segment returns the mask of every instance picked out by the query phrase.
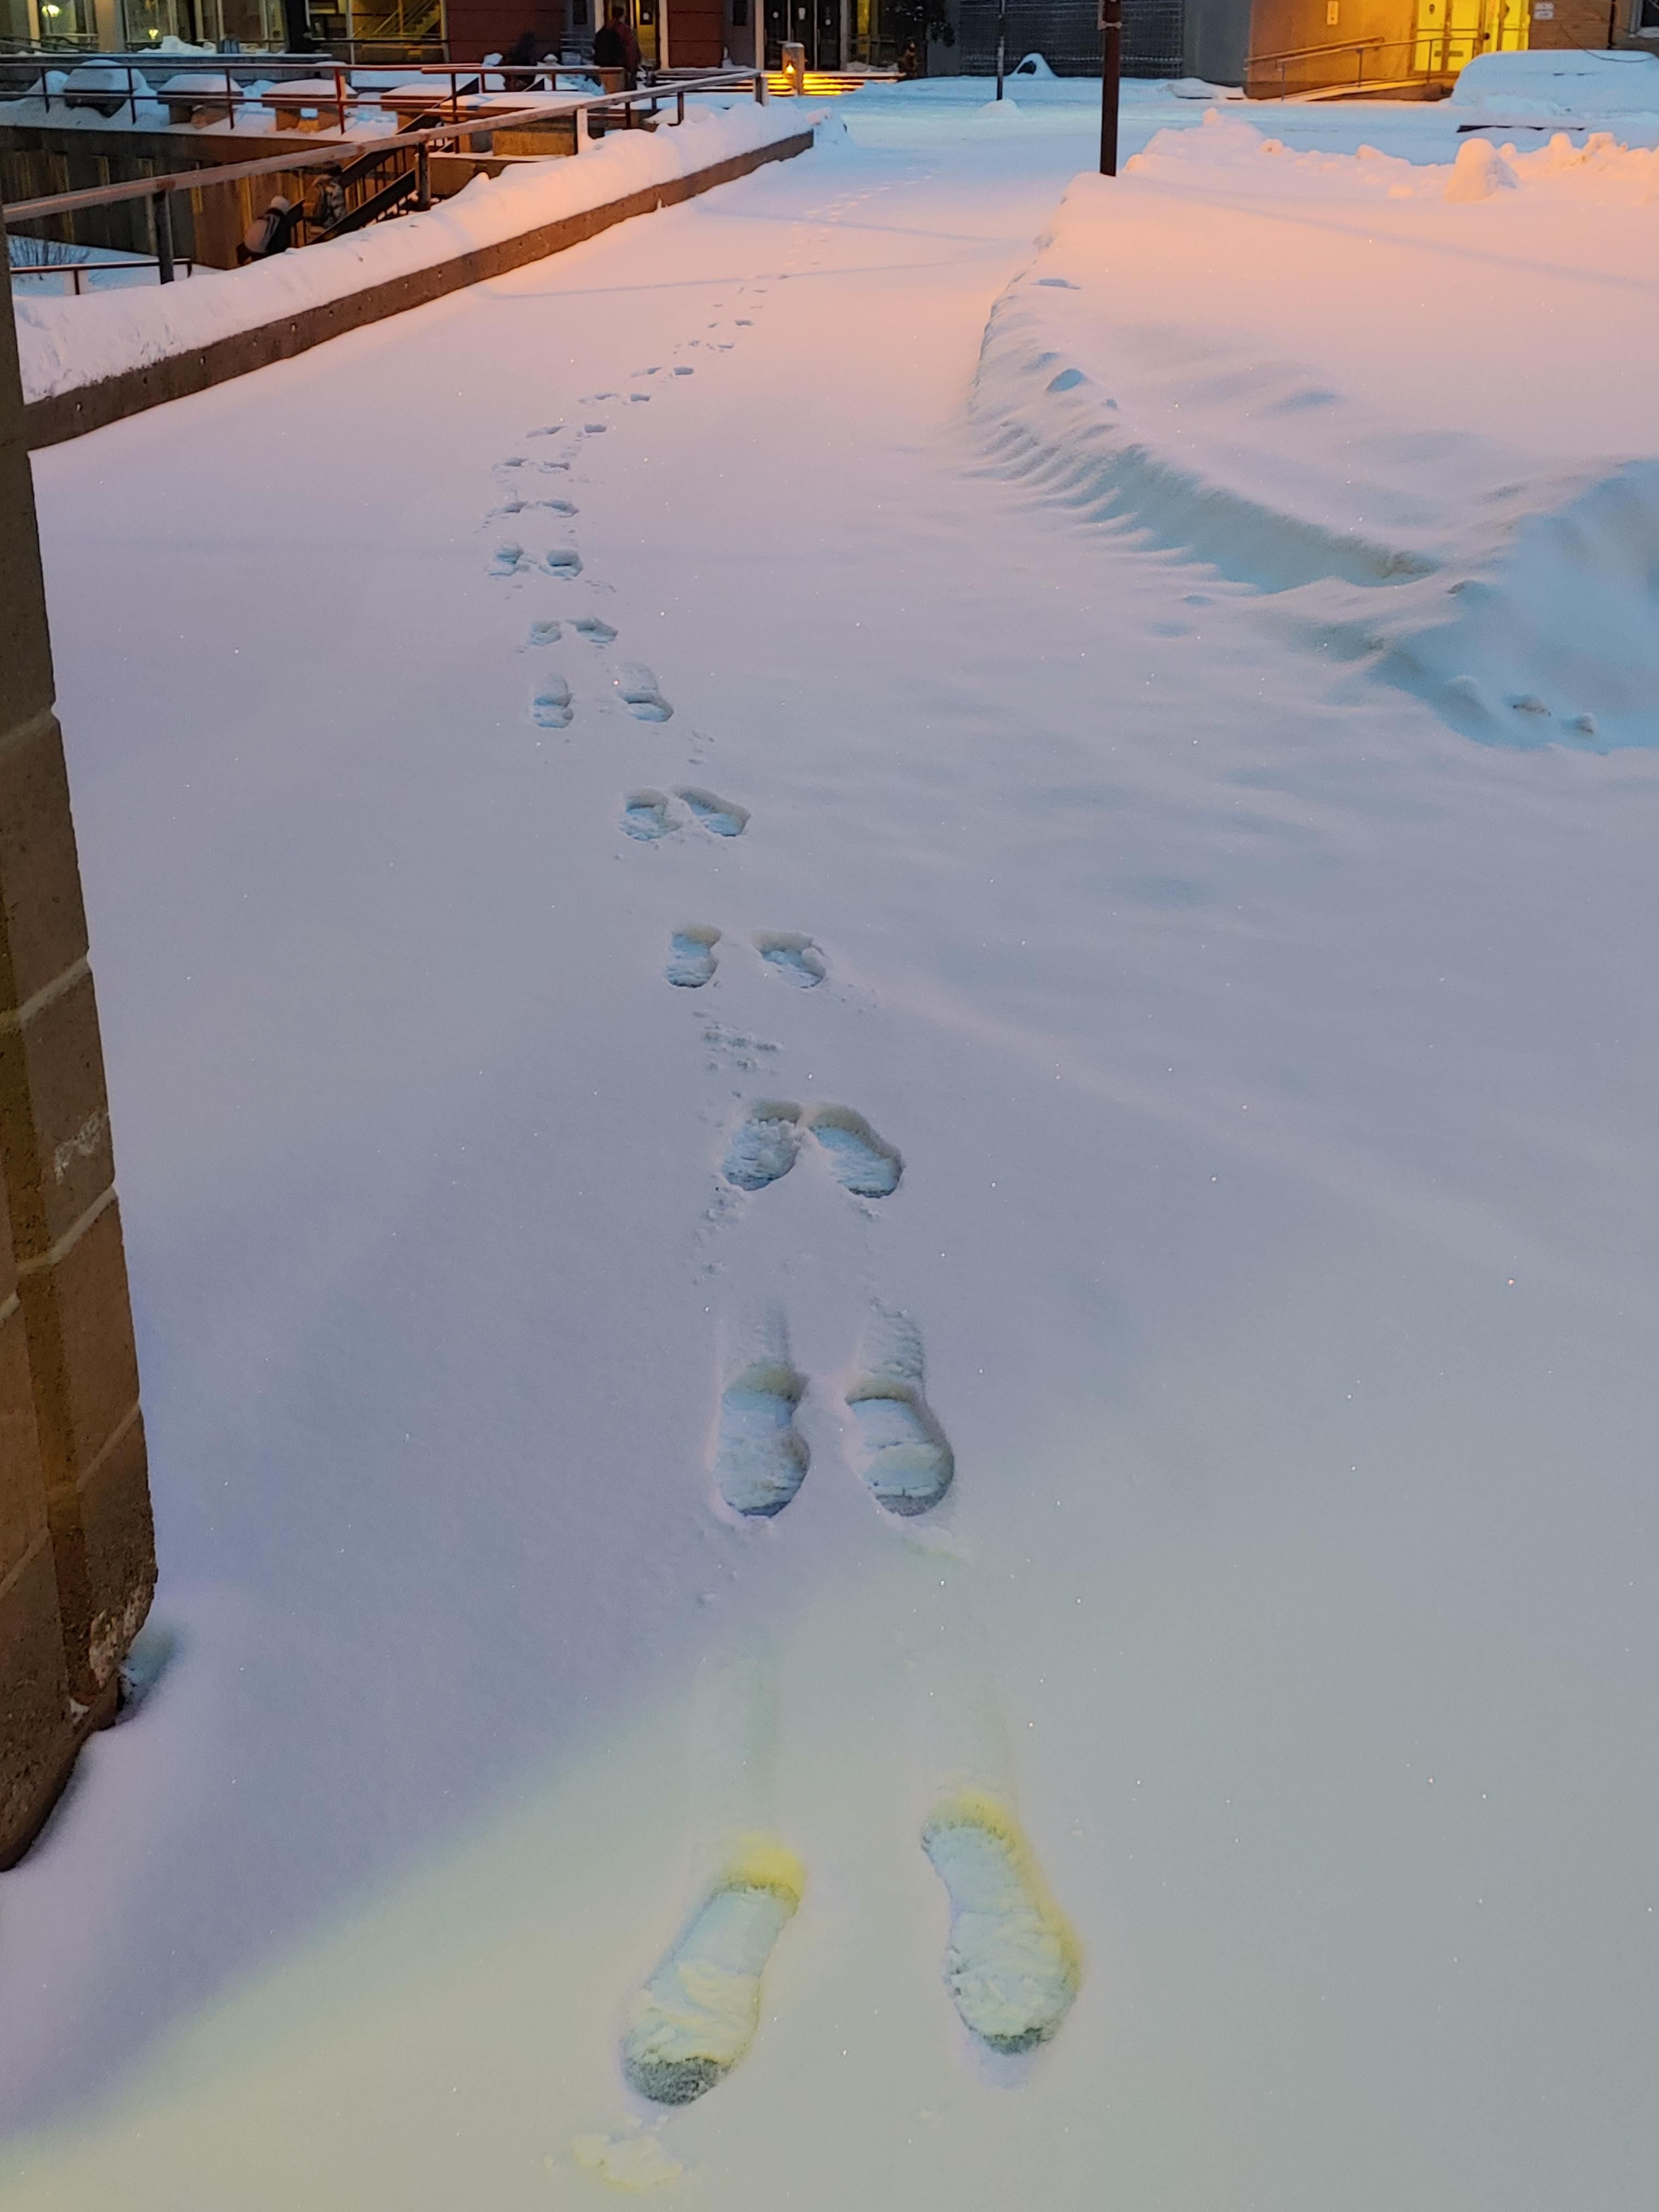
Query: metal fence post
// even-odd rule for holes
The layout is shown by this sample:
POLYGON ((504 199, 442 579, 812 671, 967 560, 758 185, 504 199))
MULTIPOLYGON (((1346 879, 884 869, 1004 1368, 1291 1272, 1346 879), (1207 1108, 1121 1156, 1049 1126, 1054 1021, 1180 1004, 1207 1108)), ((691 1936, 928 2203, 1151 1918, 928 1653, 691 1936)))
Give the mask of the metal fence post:
POLYGON ((418 146, 416 167, 417 183, 416 203, 418 208, 423 210, 429 210, 432 204, 430 181, 429 148, 428 142, 423 139, 418 146))
POLYGON ((170 284, 175 277, 173 230, 169 196, 165 191, 155 194, 152 204, 158 267, 158 282, 162 284, 170 284))

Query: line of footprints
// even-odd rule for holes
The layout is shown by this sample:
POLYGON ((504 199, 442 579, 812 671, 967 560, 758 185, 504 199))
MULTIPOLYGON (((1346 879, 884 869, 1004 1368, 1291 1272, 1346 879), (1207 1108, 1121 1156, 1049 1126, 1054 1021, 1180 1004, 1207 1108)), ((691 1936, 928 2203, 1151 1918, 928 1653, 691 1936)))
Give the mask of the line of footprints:
MULTIPOLYGON (((1077 1995, 1081 1954, 1006 1795, 960 1786, 938 1799, 919 1837, 950 1901, 944 1982, 962 2022, 982 2048, 1002 2056, 1030 2051, 1056 2033, 1077 1995)), ((719 2083, 744 2057, 759 2025, 764 1968, 805 1893, 805 1871, 785 1843, 771 1833, 744 1836, 729 1848, 678 1934, 629 2005, 619 2051, 624 2078, 638 2094, 659 2108, 686 2105, 719 2083)), ((896 1519, 912 1521, 939 1505, 956 1474, 953 1449, 924 1394, 921 1340, 906 1316, 877 1308, 854 1376, 838 1391, 850 1419, 857 1470, 877 1507, 896 1519)), ((781 1320, 769 1324, 720 1394, 713 1451, 713 1484, 725 1510, 742 1522, 773 1522, 799 1494, 811 1462, 797 1419, 809 1382, 793 1364, 781 1320)), ((720 1174, 737 1192, 758 1193, 811 1158, 853 1196, 881 1201, 897 1191, 905 1169, 900 1152, 853 1108, 762 1097, 750 1102, 726 1141, 720 1174)), ((610 427, 599 419, 531 432, 538 449, 501 462, 502 495, 489 517, 574 520, 577 504, 544 488, 548 478, 568 477, 585 443, 610 427)), ((680 785, 626 793, 619 828, 641 845, 686 833, 735 840, 750 827, 748 810, 702 786, 680 785)), ((690 924, 671 933, 663 975, 678 990, 707 987, 734 944, 714 927, 690 924)), ((809 935, 775 930, 747 940, 763 968, 799 989, 816 989, 829 974, 823 953, 809 935)), ((506 538, 494 546, 489 572, 501 579, 574 583, 584 574, 580 552, 563 544, 534 553, 506 538)), ((613 696, 640 723, 667 723, 675 711, 651 669, 628 661, 611 672, 613 696)), ((615 626, 594 614, 535 618, 527 642, 537 652, 570 639, 609 655, 619 635, 615 626)), ((584 2137, 577 2154, 616 2180, 641 2159, 667 2159, 652 2137, 617 2144, 584 2137)), ((576 720, 572 688, 562 674, 541 678, 530 709, 536 727, 564 731, 576 720)), ((641 2178, 666 2178, 678 2168, 670 2160, 641 2178)), ((595 393, 587 404, 622 399, 622 393, 595 393)))

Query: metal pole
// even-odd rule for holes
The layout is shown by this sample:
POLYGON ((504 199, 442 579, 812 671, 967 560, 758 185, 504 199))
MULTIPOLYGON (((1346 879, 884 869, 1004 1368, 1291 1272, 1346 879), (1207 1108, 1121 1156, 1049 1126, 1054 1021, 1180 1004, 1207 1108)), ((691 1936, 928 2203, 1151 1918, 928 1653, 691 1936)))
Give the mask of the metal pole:
POLYGON ((172 220, 168 194, 164 191, 155 194, 153 202, 154 227, 158 259, 158 278, 161 284, 170 284, 175 276, 172 220))
POLYGON ((1103 89, 1102 94, 1100 173, 1111 177, 1117 174, 1121 35, 1121 0, 1099 0, 1099 25, 1102 35, 1103 89))
POLYGON ((422 141, 417 148, 417 185, 416 204, 421 210, 429 210, 432 204, 430 181, 429 148, 427 142, 422 141))
POLYGON ((1006 0, 999 0, 996 55, 996 68, 997 80, 995 98, 1000 102, 1004 97, 1006 16, 1006 0))

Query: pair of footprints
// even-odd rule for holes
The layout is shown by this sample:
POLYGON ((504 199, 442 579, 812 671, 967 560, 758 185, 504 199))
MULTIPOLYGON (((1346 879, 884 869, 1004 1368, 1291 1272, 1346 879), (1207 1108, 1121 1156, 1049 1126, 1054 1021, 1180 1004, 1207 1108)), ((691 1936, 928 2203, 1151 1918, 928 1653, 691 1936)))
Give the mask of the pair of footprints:
MULTIPOLYGON (((636 720, 665 723, 674 713, 653 672, 642 664, 626 664, 612 679, 617 694, 636 720)), ((566 627, 596 645, 609 646, 618 635, 615 628, 596 616, 562 619, 546 618, 532 621, 528 642, 532 648, 558 643, 566 627)), ((570 684, 562 675, 545 677, 532 703, 532 716, 539 727, 566 728, 574 716, 570 684)))
POLYGON ((884 1199, 896 1190, 903 1171, 902 1156, 880 1136, 865 1117, 850 1108, 826 1103, 809 1109, 787 1099, 754 1101, 728 1142, 721 1169, 726 1181, 738 1189, 754 1193, 781 1179, 795 1166, 804 1139, 810 1135, 821 1151, 835 1179, 854 1195, 866 1199, 884 1199))
MULTIPOLYGON (((581 574, 583 563, 579 552, 574 548, 551 548, 540 554, 531 552, 516 541, 501 541, 492 551, 489 573, 500 578, 533 573, 545 573, 568 580, 581 574)), ((548 502, 556 506, 563 503, 548 502)))
MULTIPOLYGON (((629 664, 612 679, 617 694, 636 720, 660 723, 671 720, 674 710, 663 694, 655 674, 642 664, 629 664)), ((565 728, 570 725, 574 711, 570 684, 562 676, 553 675, 544 678, 532 706, 532 719, 540 728, 565 728)), ((606 625, 580 623, 573 626, 581 629, 606 629, 606 625)), ((537 624, 537 629, 551 629, 556 636, 559 624, 537 624)), ((532 642, 546 642, 532 635, 532 642)))
MULTIPOLYGON (((638 720, 664 723, 674 714, 653 671, 641 664, 628 664, 613 678, 614 688, 630 713, 638 720)), ((541 618, 532 623, 528 642, 532 649, 558 643, 566 628, 597 645, 609 646, 618 635, 615 628, 596 616, 562 619, 541 618)), ((545 677, 531 708, 537 726, 553 729, 569 726, 574 712, 570 685, 562 675, 545 677)))
MULTIPOLYGON (((626 796, 620 825, 624 834, 639 842, 655 842, 686 829, 688 817, 673 805, 675 798, 684 802, 696 824, 714 836, 732 839, 742 835, 750 817, 747 809, 701 787, 677 787, 672 794, 647 787, 626 796)), ((684 937, 688 957, 695 957, 690 949, 693 939, 702 940, 702 933, 694 929, 673 933, 676 945, 684 937)), ((707 943, 717 942, 720 933, 714 932, 707 943)))
MULTIPOLYGON (((664 972, 668 983, 680 988, 701 988, 713 979, 718 967, 723 933, 714 927, 690 925, 671 933, 669 957, 664 972)), ((755 933, 750 940, 767 967, 801 989, 816 988, 828 975, 823 956, 810 936, 793 932, 763 932, 755 933)))
MULTIPOLYGON (((943 1979, 961 2021, 981 2045, 1003 2057, 1029 2052, 1055 2035, 1075 1998, 1081 1978, 1081 1951, 1076 1936, 1048 1889, 1034 1853, 1012 1808, 988 1792, 971 1789, 942 1801, 924 1822, 919 1840, 946 1891, 951 1917, 943 1979)), ((743 1839, 629 2008, 621 2045, 622 2069, 631 2087, 654 2104, 688 2105, 724 2079, 747 2051, 759 2025, 763 1976, 777 1941, 803 1900, 806 1875, 799 1858, 774 1837, 743 1839)))
MULTIPOLYGON (((907 1318, 878 1308, 866 1336, 860 1370, 841 1394, 854 1425, 861 1479, 878 1505, 894 1516, 909 1520, 931 1510, 943 1500, 956 1473, 952 1448, 923 1394, 923 1360, 920 1335, 907 1318)), ((720 1396, 713 1466, 715 1486, 726 1507, 744 1518, 774 1518, 797 1496, 810 1466, 811 1450, 796 1422, 808 1380, 793 1366, 781 1320, 773 1320, 758 1355, 733 1376, 720 1396)))

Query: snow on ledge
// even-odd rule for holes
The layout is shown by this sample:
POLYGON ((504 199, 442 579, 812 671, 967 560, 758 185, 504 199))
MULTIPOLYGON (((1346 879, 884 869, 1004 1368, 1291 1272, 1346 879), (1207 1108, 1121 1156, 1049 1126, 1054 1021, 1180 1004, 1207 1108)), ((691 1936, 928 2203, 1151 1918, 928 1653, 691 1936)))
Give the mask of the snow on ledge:
POLYGON ((762 105, 745 98, 724 109, 688 112, 685 122, 653 131, 614 131, 575 157, 556 157, 496 178, 478 178, 440 206, 239 270, 203 272, 174 286, 82 297, 17 300, 15 311, 25 399, 40 400, 135 369, 526 233, 799 134, 810 122, 797 103, 762 105))

